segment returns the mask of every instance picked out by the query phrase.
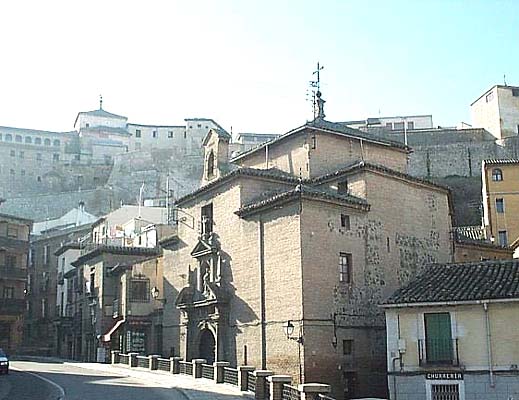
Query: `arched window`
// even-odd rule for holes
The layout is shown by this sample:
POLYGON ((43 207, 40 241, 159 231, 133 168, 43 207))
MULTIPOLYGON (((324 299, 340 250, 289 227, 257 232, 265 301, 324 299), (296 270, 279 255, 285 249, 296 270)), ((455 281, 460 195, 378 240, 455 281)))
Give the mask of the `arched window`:
POLYGON ((37 145, 41 145, 42 141, 42 139, 40 138, 35 138, 34 143, 37 145))
POLYGON ((32 142, 32 137, 28 136, 26 137, 25 138, 25 143, 27 144, 31 144, 32 142))
POLYGON ((44 140, 44 145, 46 146, 50 146, 51 144, 51 140, 47 138, 45 139, 44 140))
POLYGON ((53 141, 53 146, 58 147, 60 146, 60 140, 56 139, 53 141))
POLYGON ((214 155, 213 151, 211 151, 208 157, 207 164, 207 177, 210 178, 214 177, 214 169, 215 165, 214 155))
POLYGON ((12 135, 10 134, 6 134, 5 137, 5 141, 8 142, 12 142, 12 135))
POLYGON ((503 179, 503 177, 502 170, 498 168, 494 168, 492 171, 492 180, 495 181, 502 181, 503 179))
POLYGON ((15 140, 17 142, 21 143, 22 141, 22 136, 20 135, 16 135, 15 140))

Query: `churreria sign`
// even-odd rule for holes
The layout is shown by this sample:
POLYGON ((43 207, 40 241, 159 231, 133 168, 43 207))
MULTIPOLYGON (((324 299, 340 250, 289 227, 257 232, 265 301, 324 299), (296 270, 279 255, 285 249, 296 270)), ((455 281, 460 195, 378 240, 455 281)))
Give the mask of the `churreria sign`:
POLYGON ((426 375, 426 379, 429 380, 463 380, 463 373, 459 372, 437 372, 433 373, 427 373, 426 375))

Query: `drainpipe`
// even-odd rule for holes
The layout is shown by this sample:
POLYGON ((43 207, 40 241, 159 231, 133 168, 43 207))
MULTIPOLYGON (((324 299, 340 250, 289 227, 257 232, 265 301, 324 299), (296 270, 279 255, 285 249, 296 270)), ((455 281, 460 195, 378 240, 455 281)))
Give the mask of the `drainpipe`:
POLYGON ((488 309, 488 303, 484 301, 483 306, 485 313, 485 321, 487 337, 487 354, 489 370, 490 385, 491 387, 495 387, 494 377, 493 364, 492 356, 491 341, 491 336, 490 323, 488 309))
POLYGON ((265 317, 266 313, 265 298, 265 260, 264 237, 264 224, 261 214, 258 221, 259 252, 260 284, 260 306, 261 314, 260 312, 261 332, 261 369, 266 371, 266 328, 265 317))
MULTIPOLYGON (((397 395, 396 380, 396 376, 397 375, 393 374, 393 388, 394 396, 392 400, 397 400, 397 395)), ((392 368, 393 372, 397 372, 396 371, 395 361, 399 360, 401 365, 401 355, 400 352, 398 357, 393 357, 392 360, 392 368)))

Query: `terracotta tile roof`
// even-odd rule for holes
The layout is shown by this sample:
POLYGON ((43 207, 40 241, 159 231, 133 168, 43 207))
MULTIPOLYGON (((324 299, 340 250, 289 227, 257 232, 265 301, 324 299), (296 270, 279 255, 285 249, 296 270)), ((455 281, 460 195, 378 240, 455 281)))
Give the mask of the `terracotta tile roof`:
POLYGON ((318 184, 334 178, 343 174, 357 170, 366 169, 383 172, 389 175, 405 179, 406 180, 411 181, 446 190, 450 190, 448 187, 423 178, 419 178, 408 174, 391 169, 381 165, 362 161, 357 161, 341 168, 313 179, 312 182, 318 184))
POLYGON ((299 197, 313 198, 337 201, 346 204, 353 205, 365 210, 369 210, 369 204, 363 199, 350 195, 343 195, 328 190, 324 190, 305 185, 298 184, 295 188, 287 191, 270 192, 258 197, 251 202, 241 207, 241 208, 235 213, 240 216, 250 215, 256 211, 268 206, 293 199, 299 197))
POLYGON ((485 164, 519 164, 519 159, 487 159, 482 161, 485 164))
POLYGON ((180 198, 174 202, 178 205, 196 197, 197 195, 217 186, 233 179, 238 176, 253 176, 267 178, 290 183, 298 183, 298 178, 290 174, 275 168, 266 169, 248 168, 243 168, 238 168, 221 177, 180 198))
POLYGON ((455 264, 436 264, 425 267, 422 273, 413 279, 405 286, 393 293, 383 304, 390 305, 421 303, 454 302, 471 302, 485 300, 508 299, 519 299, 519 260, 495 260, 479 262, 455 264))

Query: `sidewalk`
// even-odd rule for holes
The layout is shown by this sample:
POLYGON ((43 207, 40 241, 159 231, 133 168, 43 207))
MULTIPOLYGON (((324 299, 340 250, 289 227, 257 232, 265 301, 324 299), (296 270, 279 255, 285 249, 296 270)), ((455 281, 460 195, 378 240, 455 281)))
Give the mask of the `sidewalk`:
POLYGON ((140 368, 131 368, 117 365, 93 363, 73 362, 61 360, 66 365, 87 369, 111 373, 155 383, 165 387, 175 388, 184 394, 190 400, 207 400, 211 399, 220 400, 244 400, 255 399, 251 393, 243 393, 233 386, 226 384, 217 384, 212 381, 203 378, 195 379, 186 375, 176 375, 161 371, 150 371, 140 368))

